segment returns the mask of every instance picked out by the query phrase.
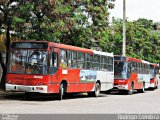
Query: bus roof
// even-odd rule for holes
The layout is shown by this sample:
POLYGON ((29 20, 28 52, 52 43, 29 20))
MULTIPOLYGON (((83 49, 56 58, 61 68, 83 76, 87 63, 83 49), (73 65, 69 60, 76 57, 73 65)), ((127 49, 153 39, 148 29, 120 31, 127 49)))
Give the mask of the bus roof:
POLYGON ((149 64, 150 64, 150 62, 143 60, 142 59, 142 63, 149 64))
POLYGON ((97 54, 102 55, 109 56, 113 57, 113 53, 103 52, 89 49, 85 48, 78 47, 70 45, 60 44, 62 43, 57 43, 46 41, 32 41, 34 40, 30 41, 32 40, 29 40, 25 41, 17 41, 12 43, 47 43, 48 45, 48 47, 53 47, 51 46, 58 48, 69 50, 78 51, 78 52, 82 52, 90 54, 97 54))
POLYGON ((150 64, 150 62, 143 60, 135 58, 125 56, 115 55, 115 57, 122 57, 126 59, 126 61, 130 61, 141 62, 146 64, 150 64))
POLYGON ((104 52, 100 51, 93 50, 94 54, 97 54, 107 56, 113 57, 114 56, 113 53, 104 52))

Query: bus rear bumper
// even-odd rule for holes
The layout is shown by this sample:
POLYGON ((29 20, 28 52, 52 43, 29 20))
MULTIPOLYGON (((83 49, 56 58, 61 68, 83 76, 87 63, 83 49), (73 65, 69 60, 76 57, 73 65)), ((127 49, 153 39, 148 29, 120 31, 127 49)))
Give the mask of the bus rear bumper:
POLYGON ((49 87, 42 85, 44 86, 30 86, 20 85, 8 84, 7 82, 6 87, 6 91, 15 91, 28 92, 32 92, 43 93, 47 93, 47 88, 49 87))
POLYGON ((113 90, 128 90, 128 84, 126 85, 114 85, 113 90))
POLYGON ((150 88, 154 88, 155 87, 155 83, 151 83, 150 86, 150 88))

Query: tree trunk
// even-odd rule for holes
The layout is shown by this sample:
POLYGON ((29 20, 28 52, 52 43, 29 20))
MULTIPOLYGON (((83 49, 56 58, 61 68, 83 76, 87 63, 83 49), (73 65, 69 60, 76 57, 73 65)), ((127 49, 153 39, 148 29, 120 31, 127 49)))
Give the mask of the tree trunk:
POLYGON ((10 38, 10 26, 9 22, 7 26, 6 37, 6 65, 8 65, 8 61, 9 63, 8 59, 9 61, 9 55, 10 43, 11 43, 10 38))
POLYGON ((0 63, 2 67, 2 71, 0 72, 2 72, 2 76, 0 84, 0 89, 6 90, 5 89, 5 84, 6 80, 7 68, 2 59, 2 54, 0 52, 0 63))
POLYGON ((3 72, 2 77, 0 84, 0 88, 4 90, 5 90, 6 77, 7 71, 7 66, 9 63, 9 55, 10 41, 11 43, 10 38, 10 24, 8 21, 7 25, 6 34, 6 65, 2 59, 2 54, 0 54, 0 63, 2 67, 3 72))

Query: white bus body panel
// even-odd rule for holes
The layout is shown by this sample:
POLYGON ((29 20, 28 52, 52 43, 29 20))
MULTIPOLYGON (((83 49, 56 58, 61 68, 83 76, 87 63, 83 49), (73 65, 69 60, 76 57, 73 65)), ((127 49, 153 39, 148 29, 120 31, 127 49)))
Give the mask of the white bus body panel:
POLYGON ((102 71, 98 71, 97 74, 97 80, 100 80, 101 84, 101 91, 105 91, 113 88, 114 80, 114 73, 112 72, 102 71))

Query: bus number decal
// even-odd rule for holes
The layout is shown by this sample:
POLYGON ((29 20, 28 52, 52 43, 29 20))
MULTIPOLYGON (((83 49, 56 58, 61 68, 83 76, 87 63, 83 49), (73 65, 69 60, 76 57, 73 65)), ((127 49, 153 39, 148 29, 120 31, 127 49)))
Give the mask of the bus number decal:
POLYGON ((62 70, 62 74, 68 74, 68 70, 62 70))

